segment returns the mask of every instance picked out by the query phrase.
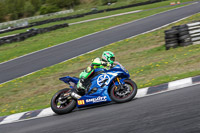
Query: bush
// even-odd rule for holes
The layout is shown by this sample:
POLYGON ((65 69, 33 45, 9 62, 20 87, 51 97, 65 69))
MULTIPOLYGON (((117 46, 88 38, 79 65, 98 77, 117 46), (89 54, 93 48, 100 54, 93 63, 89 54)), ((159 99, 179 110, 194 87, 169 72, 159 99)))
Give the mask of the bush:
POLYGON ((52 5, 46 4, 47 5, 43 5, 40 9, 40 14, 46 14, 55 12, 59 11, 59 9, 56 5, 52 5))
POLYGON ((25 1, 24 12, 25 16, 27 16, 28 17, 33 15, 35 11, 34 6, 30 3, 32 2, 27 1, 26 3, 25 1))

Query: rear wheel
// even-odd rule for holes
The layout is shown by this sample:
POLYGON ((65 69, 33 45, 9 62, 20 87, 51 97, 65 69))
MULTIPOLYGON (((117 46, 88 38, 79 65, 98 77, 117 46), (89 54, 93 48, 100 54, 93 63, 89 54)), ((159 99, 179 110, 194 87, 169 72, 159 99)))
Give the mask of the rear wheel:
POLYGON ((76 100, 75 100, 70 96, 69 95, 70 93, 70 89, 63 89, 59 91, 52 97, 51 103, 51 107, 53 111, 57 114, 65 114, 71 112, 76 106, 76 100))
POLYGON ((132 100, 135 96, 137 92, 137 86, 135 82, 129 79, 128 80, 124 80, 125 84, 124 84, 121 86, 112 86, 112 88, 110 90, 110 95, 111 99, 115 102, 120 103, 126 102, 132 100))

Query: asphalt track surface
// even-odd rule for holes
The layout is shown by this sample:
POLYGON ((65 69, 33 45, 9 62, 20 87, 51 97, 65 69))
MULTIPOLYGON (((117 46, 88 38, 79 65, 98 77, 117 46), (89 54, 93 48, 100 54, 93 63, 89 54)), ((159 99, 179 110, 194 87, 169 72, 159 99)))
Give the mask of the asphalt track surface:
POLYGON ((76 111, 68 114, 62 115, 58 115, 30 120, 8 124, 0 125, 0 129, 1 133, 199 133, 200 131, 200 90, 200 85, 196 85, 194 86, 185 88, 178 90, 163 93, 132 100, 132 101, 126 103, 118 104, 113 104, 76 111))
POLYGON ((120 40, 121 40, 140 34, 162 26, 173 22, 183 18, 200 12, 200 1, 198 3, 180 8, 179 8, 162 13, 157 14, 140 20, 131 22, 123 25, 100 32, 84 37, 71 41, 64 43, 55 47, 50 48, 31 54, 17 59, 0 64, 0 84, 16 78, 30 73, 52 65, 62 62, 66 60, 85 53, 104 46, 120 40))

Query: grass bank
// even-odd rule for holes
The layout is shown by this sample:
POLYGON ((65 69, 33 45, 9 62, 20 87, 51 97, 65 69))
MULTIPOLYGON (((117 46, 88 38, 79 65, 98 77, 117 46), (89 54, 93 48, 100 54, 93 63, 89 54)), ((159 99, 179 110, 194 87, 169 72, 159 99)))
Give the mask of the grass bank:
MULTIPOLYGON (((166 11, 183 5, 178 5, 180 6, 174 6, 156 9, 137 13, 133 14, 123 15, 125 16, 119 16, 102 20, 99 20, 81 24, 73 25, 67 28, 60 29, 50 32, 38 35, 34 37, 32 37, 22 42, 18 42, 9 44, 7 44, 0 46, 0 62, 3 62, 23 55, 39 50, 59 44, 68 41, 75 39, 79 37, 87 35, 95 32, 104 30, 117 25, 128 22, 138 19, 142 18, 161 12, 166 11)), ((57 23, 59 22, 55 23, 53 24, 59 24, 57 23)))
POLYGON ((103 51, 108 50, 113 51, 116 56, 116 60, 118 61, 126 67, 130 73, 131 77, 137 84, 140 89, 146 87, 160 84, 171 81, 193 76, 200 75, 200 45, 193 45, 186 47, 182 47, 166 51, 164 45, 164 30, 169 29, 173 26, 187 23, 196 20, 200 20, 200 13, 189 18, 156 31, 135 37, 130 39, 126 39, 122 41, 114 43, 95 51, 84 55, 50 67, 45 68, 37 72, 22 78, 18 78, 4 84, 0 85, 0 116, 8 115, 14 113, 22 112, 30 110, 34 110, 49 107, 50 100, 53 94, 57 91, 61 89, 66 87, 67 85, 58 80, 59 77, 70 75, 71 76, 78 76, 80 72, 86 68, 90 64, 92 59, 98 55, 100 57, 103 51))

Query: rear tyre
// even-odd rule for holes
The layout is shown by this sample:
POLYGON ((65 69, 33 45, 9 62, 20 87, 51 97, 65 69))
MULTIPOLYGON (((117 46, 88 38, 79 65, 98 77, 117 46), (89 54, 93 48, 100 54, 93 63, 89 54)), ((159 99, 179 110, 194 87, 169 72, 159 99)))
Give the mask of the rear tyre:
POLYGON ((113 101, 119 103, 127 102, 132 100, 135 96, 137 92, 137 86, 135 82, 129 79, 123 81, 126 83, 122 86, 124 87, 118 90, 117 88, 119 87, 115 86, 111 86, 113 87, 110 89, 110 96, 113 101))
POLYGON ((71 112, 76 106, 76 100, 75 100, 72 98, 65 98, 67 97, 63 95, 67 93, 71 90, 69 89, 63 89, 59 91, 52 97, 51 102, 51 109, 57 114, 62 115, 60 114, 65 114, 71 112))

